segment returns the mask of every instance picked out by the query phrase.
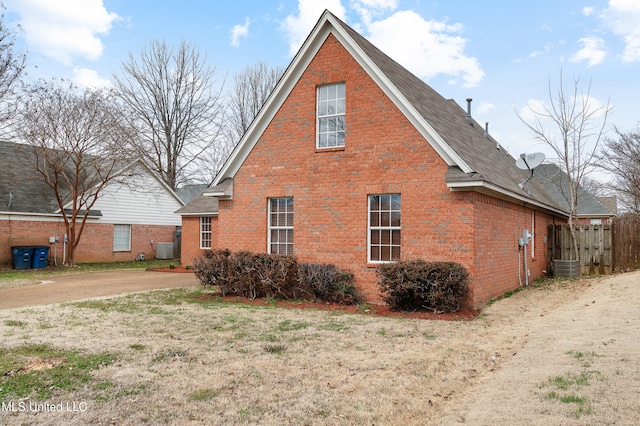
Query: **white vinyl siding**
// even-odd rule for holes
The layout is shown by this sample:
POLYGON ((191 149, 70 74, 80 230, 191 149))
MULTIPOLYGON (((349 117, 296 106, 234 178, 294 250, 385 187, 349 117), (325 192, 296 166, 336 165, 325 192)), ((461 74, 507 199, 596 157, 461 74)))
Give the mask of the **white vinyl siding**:
POLYGON ((398 194, 383 194, 381 195, 370 195, 368 210, 369 214, 368 257, 368 261, 376 263, 400 261, 401 251, 401 196, 398 194))
POLYGON ((293 198, 275 198, 269 199, 269 220, 268 253, 274 254, 293 255, 293 231, 293 213, 294 211, 293 198))
POLYGON ((345 144, 345 123, 346 97, 345 83, 339 83, 319 86, 317 90, 317 137, 316 148, 326 148, 343 147, 345 144))
POLYGON ((125 224, 114 224, 113 251, 131 251, 131 225, 125 224))

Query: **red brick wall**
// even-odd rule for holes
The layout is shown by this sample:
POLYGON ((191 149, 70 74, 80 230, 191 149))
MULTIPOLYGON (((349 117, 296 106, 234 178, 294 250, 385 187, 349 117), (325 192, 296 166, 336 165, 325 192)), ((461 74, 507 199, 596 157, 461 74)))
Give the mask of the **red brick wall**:
MULTIPOLYGON (((181 263, 184 266, 193 265, 193 259, 202 255, 208 250, 200 248, 200 217, 193 217, 183 216, 182 221, 181 263)), ((218 244, 218 218, 214 215, 211 220, 212 236, 211 235, 212 240, 211 244, 213 249, 216 249, 218 244)))
POLYGON ((295 253, 300 260, 332 263, 355 272, 358 284, 370 301, 380 301, 375 274, 375 264, 367 264, 367 198, 369 194, 400 193, 402 197, 402 258, 420 257, 431 260, 446 260, 454 258, 468 268, 474 259, 469 247, 473 230, 468 203, 459 210, 450 208, 455 197, 445 185, 446 164, 338 42, 331 36, 305 72, 234 178, 234 200, 219 202, 219 247, 234 250, 267 251, 267 197, 294 196, 294 229, 295 253), (315 150, 315 113, 316 87, 321 84, 345 81, 347 101, 345 149, 315 150))
MULTIPOLYGON (((452 193, 444 182, 448 166, 337 41, 330 35, 235 176, 233 201, 219 201, 218 247, 233 250, 267 251, 267 199, 271 197, 294 197, 294 252, 300 261, 331 263, 354 272, 359 287, 369 302, 380 302, 374 264, 367 264, 367 201, 370 194, 400 193, 402 197, 402 259, 420 258, 431 261, 455 261, 466 267, 472 275, 473 291, 470 302, 475 308, 490 299, 518 286, 518 237, 531 222, 531 210, 474 193, 452 193), (344 149, 315 150, 315 106, 317 85, 346 81, 346 136, 344 149)), ((540 275, 546 263, 542 240, 549 217, 542 213, 536 224, 536 259, 529 262, 533 277, 540 275)))
POLYGON ((545 275, 548 265, 547 226, 559 220, 543 212, 535 211, 535 219, 532 220, 532 209, 476 193, 468 193, 463 197, 475 200, 475 216, 474 249, 475 257, 473 269, 473 284, 471 301, 473 306, 478 306, 491 299, 497 297, 526 283, 524 260, 524 250, 518 245, 518 241, 523 235, 524 228, 532 232, 534 254, 531 244, 527 245, 527 268, 530 272, 529 282, 545 275))
MULTIPOLYGON (((156 242, 173 242, 174 226, 148 225, 131 225, 131 251, 123 252, 113 252, 113 224, 87 223, 85 227, 75 254, 75 262, 101 262, 133 260, 144 251, 146 259, 152 259, 155 255, 156 242), (150 245, 152 239, 154 244, 150 245)), ((49 243, 49 237, 58 236, 60 241, 57 245, 57 257, 59 265, 62 261, 63 246, 62 242, 65 231, 64 223, 60 222, 41 221, 3 220, 0 223, 0 264, 6 266, 11 264, 12 260, 11 246, 19 246, 38 245, 50 247, 50 259, 53 259, 54 249, 49 243)))

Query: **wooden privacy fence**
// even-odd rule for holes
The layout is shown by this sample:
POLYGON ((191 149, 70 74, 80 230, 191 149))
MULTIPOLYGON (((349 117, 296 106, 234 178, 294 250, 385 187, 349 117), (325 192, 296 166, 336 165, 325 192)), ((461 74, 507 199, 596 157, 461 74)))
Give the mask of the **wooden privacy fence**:
POLYGON ((626 215, 626 216, 615 218, 613 222, 614 230, 614 236, 613 243, 614 249, 615 271, 627 271, 640 269, 640 217, 635 215, 626 215))
MULTIPOLYGON (((610 224, 602 225, 574 225, 579 252, 580 270, 582 274, 594 275, 599 274, 609 274, 613 272, 614 268, 613 231, 614 226, 610 224)), ((568 225, 550 225, 548 229, 548 247, 550 260, 576 260, 572 242, 570 229, 568 225)))

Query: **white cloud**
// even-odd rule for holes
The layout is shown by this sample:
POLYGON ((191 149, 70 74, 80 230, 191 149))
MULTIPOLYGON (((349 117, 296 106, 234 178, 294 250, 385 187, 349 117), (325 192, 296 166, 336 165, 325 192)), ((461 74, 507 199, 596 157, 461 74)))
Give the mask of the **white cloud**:
POLYGON ((373 22, 368 26, 369 38, 371 42, 408 69, 420 78, 427 79, 443 74, 462 78, 464 87, 472 87, 477 85, 485 75, 476 58, 466 55, 464 51, 467 40, 460 36, 463 29, 462 25, 433 20, 427 21, 414 11, 405 10, 397 12, 385 19, 373 22))
POLYGON ((287 16, 281 25, 281 29, 285 32, 285 36, 289 44, 289 53, 292 57, 301 46, 309 33, 318 20, 324 10, 327 9, 339 18, 344 20, 346 13, 345 9, 342 5, 340 0, 326 0, 322 2, 315 0, 298 0, 298 16, 291 15, 287 16))
POLYGON ((62 63, 69 65, 76 56, 93 60, 98 59, 102 54, 104 47, 98 35, 107 34, 115 21, 121 19, 117 14, 106 11, 102 0, 6 0, 5 3, 9 11, 16 12, 20 17, 20 22, 31 48, 62 63))
POLYGON ((249 32, 250 20, 249 18, 245 18, 244 25, 236 25, 232 28, 231 33, 231 45, 235 47, 239 47, 240 43, 240 38, 247 36, 249 32))
POLYGON ((476 112, 479 114, 485 114, 489 112, 494 109, 495 109, 495 105, 491 103, 487 102, 480 102, 476 112))
MULTIPOLYGON (((459 84, 461 79, 464 87, 472 87, 478 84, 485 76, 476 59, 464 53, 467 41, 460 35, 464 27, 460 24, 449 24, 445 21, 427 20, 412 10, 393 11, 398 7, 398 0, 351 0, 350 5, 360 18, 360 22, 349 24, 364 35, 375 45, 420 78, 427 79, 443 74, 451 77, 450 84, 459 84)), ((329 0, 321 3, 316 0, 298 0, 298 16, 288 15, 282 25, 292 56, 297 51, 325 8, 329 10, 341 19, 345 19, 346 11, 339 0, 329 0)))
POLYGON ((624 61, 629 62, 640 61, 640 25, 637 24, 640 22, 640 3, 636 0, 610 0, 607 8, 602 12, 601 17, 607 27, 615 34, 622 37, 625 43, 625 48, 622 57, 624 61))
POLYGON ((109 88, 113 87, 113 83, 108 79, 103 78, 98 75, 97 71, 89 69, 83 68, 74 68, 72 81, 76 84, 81 87, 90 88, 109 88))
POLYGON ((578 40, 584 47, 574 54, 570 59, 571 62, 580 62, 585 60, 588 62, 588 66, 591 67, 602 63, 607 53, 604 47, 605 43, 604 40, 598 37, 585 37, 578 40))
POLYGON ((351 7, 357 12, 365 26, 368 26, 371 22, 373 18, 379 17, 388 11, 393 11, 397 9, 398 5, 398 0, 351 0, 351 7))
POLYGON ((585 16, 589 16, 593 14, 594 13, 594 9, 595 8, 587 6, 589 7, 584 7, 582 10, 583 15, 585 16))

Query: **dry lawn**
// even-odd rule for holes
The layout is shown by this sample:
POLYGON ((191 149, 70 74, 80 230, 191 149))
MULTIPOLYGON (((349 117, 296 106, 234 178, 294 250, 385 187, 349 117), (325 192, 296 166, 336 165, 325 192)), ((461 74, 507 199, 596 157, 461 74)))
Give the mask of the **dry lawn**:
POLYGON ((49 403, 83 407, 83 411, 0 411, 0 424, 14 425, 73 424, 129 425, 156 424, 367 425, 513 424, 532 425, 640 425, 640 273, 630 273, 607 278, 534 285, 487 307, 474 321, 435 321, 376 317, 372 315, 234 305, 226 303, 187 301, 202 290, 195 288, 159 291, 57 305, 0 311, 1 347, 12 348, 31 343, 49 343, 60 349, 79 349, 92 353, 106 351, 117 354, 116 361, 93 372, 93 381, 72 392, 57 391, 49 403))

